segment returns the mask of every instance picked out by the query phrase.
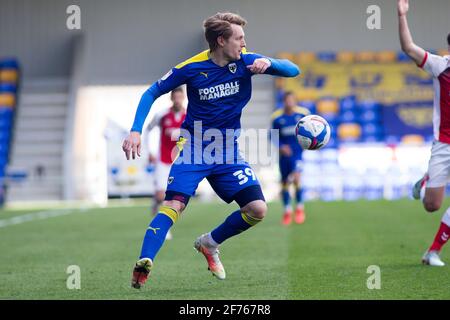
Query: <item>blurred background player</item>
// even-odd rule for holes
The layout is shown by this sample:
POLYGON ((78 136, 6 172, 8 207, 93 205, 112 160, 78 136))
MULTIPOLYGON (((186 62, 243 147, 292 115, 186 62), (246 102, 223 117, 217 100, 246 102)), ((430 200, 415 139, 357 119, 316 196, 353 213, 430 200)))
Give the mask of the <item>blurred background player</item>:
POLYGON ((228 203, 235 201, 239 206, 239 210, 234 210, 223 222, 213 230, 198 237, 194 243, 195 249, 204 255, 209 269, 216 278, 223 280, 226 276, 224 268, 219 258, 219 247, 224 241, 245 231, 263 220, 267 210, 267 205, 259 182, 250 166, 240 155, 237 141, 242 111, 250 99, 252 90, 252 76, 256 74, 267 74, 286 77, 296 77, 299 73, 299 68, 288 60, 275 59, 252 53, 247 53, 243 28, 246 24, 245 20, 237 14, 229 13, 217 13, 204 21, 205 36, 210 48, 202 52, 174 67, 143 94, 137 109, 135 119, 129 135, 124 141, 122 147, 127 159, 134 158, 140 155, 142 126, 154 101, 160 96, 183 84, 187 85, 188 104, 186 118, 182 125, 186 136, 181 137, 177 145, 180 150, 179 159, 190 159, 182 162, 175 161, 170 170, 165 200, 146 231, 140 256, 134 268, 132 278, 132 287, 140 289, 146 281, 151 271, 154 259, 164 242, 166 233, 178 219, 202 180, 206 178, 218 196, 228 203), (196 139, 195 130, 201 122, 202 137, 206 130, 213 128, 223 134, 225 144, 220 155, 215 155, 212 164, 202 156, 199 160, 195 155, 194 149, 209 147, 210 141, 196 139), (230 129, 235 133, 231 136, 232 142, 228 143, 230 129))
MULTIPOLYGON (((416 183, 413 189, 413 197, 416 199, 422 199, 425 209, 429 212, 433 212, 439 210, 442 204, 445 194, 445 189, 450 177, 450 69, 449 56, 442 57, 426 51, 414 43, 409 29, 406 16, 409 9, 409 0, 398 0, 399 35, 402 49, 417 65, 428 73, 433 77, 433 86, 435 91, 433 116, 434 138, 428 167, 428 171, 423 178, 416 183)), ((444 214, 438 231, 432 244, 423 256, 422 261, 424 264, 434 266, 443 266, 446 264, 439 258, 439 253, 443 245, 447 242, 450 235, 450 208, 448 208, 444 214)), ((447 37, 448 48, 450 52, 450 33, 447 37)))
MULTIPOLYGON (((171 165, 173 161, 172 154, 179 136, 179 129, 185 118, 185 110, 183 105, 185 98, 183 88, 179 87, 171 91, 171 96, 172 106, 163 112, 156 114, 146 129, 147 137, 153 129, 157 127, 160 129, 160 138, 159 155, 154 155, 150 150, 149 157, 149 162, 155 166, 154 176, 155 180, 155 191, 154 200, 151 209, 153 215, 156 215, 159 207, 162 203, 164 199, 166 187, 171 165)), ((166 238, 168 240, 172 238, 172 235, 169 229, 166 238)))
POLYGON ((283 108, 276 111, 272 114, 272 128, 279 130, 279 168, 281 176, 281 195, 284 208, 284 212, 281 224, 288 225, 292 223, 292 211, 290 187, 293 183, 295 190, 295 198, 296 202, 295 217, 295 223, 302 224, 305 220, 305 214, 302 196, 301 176, 302 164, 302 149, 297 139, 295 131, 296 125, 301 118, 310 114, 308 109, 298 106, 294 92, 287 91, 283 97, 284 104, 283 108))

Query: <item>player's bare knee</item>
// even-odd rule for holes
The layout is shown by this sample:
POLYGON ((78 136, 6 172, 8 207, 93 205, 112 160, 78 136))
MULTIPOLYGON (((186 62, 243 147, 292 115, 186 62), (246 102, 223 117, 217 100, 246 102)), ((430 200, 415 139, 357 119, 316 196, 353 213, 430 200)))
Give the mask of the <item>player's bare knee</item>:
POLYGON ((294 174, 293 179, 293 183, 296 188, 298 188, 299 187, 301 182, 300 175, 298 174, 294 174))
POLYGON ((175 200, 165 200, 163 203, 164 206, 166 206, 170 207, 174 209, 179 213, 177 214, 181 214, 185 208, 185 204, 182 202, 175 200))
POLYGON ((267 211, 267 204, 262 200, 257 200, 251 202, 241 209, 241 211, 246 212, 251 216, 257 219, 258 219, 262 220, 265 216, 267 211))
POLYGON ((440 209, 441 205, 438 201, 424 199, 424 200, 423 204, 426 211, 431 213, 432 212, 438 211, 440 209))

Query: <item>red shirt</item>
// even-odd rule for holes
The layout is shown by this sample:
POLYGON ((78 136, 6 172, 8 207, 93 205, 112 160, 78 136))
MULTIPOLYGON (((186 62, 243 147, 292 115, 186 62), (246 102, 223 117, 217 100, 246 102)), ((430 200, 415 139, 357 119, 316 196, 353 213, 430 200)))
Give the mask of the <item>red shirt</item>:
POLYGON ((173 162, 172 155, 172 151, 175 147, 180 133, 179 129, 185 118, 186 114, 184 110, 177 113, 173 112, 171 108, 169 111, 163 114, 159 120, 158 124, 161 130, 160 141, 160 161, 167 164, 171 164, 173 162))
POLYGON ((450 144, 450 56, 441 57, 427 52, 422 62, 419 66, 429 73, 433 77, 434 95, 433 125, 434 129, 434 135, 435 139, 441 142, 450 144))

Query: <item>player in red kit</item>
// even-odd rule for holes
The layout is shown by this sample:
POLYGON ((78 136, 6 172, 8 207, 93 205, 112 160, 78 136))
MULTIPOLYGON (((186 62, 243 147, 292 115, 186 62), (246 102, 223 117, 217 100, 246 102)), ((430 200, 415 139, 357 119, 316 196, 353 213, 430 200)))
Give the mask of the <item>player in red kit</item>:
MULTIPOLYGON (((431 156, 428 167, 428 172, 415 185, 413 191, 413 197, 417 199, 422 199, 424 207, 428 212, 433 212, 439 210, 442 204, 445 194, 445 189, 450 179, 450 56, 438 56, 426 51, 414 43, 408 25, 406 15, 409 9, 409 0, 398 0, 398 11, 400 40, 402 49, 417 65, 433 77, 434 97, 433 119, 434 139, 431 151, 431 156)), ((427 265, 436 266, 443 266, 446 264, 440 259, 439 254, 442 247, 448 240, 450 235, 450 208, 448 208, 442 217, 440 226, 433 242, 422 258, 422 262, 427 265)), ((447 37, 447 42, 450 52, 450 33, 447 37)))
MULTIPOLYGON (((159 155, 155 155, 150 152, 149 158, 149 162, 155 165, 155 170, 154 174, 155 180, 155 194, 152 209, 152 214, 156 215, 159 207, 164 200, 165 195, 165 191, 170 170, 173 160, 173 151, 176 146, 180 132, 180 127, 185 118, 186 114, 183 104, 185 99, 183 88, 179 87, 171 91, 171 97, 172 105, 167 111, 157 114, 148 125, 146 129, 148 135, 154 128, 159 127, 160 131, 160 138, 159 155)), ((170 229, 166 236, 166 239, 171 239, 172 237, 170 229)))

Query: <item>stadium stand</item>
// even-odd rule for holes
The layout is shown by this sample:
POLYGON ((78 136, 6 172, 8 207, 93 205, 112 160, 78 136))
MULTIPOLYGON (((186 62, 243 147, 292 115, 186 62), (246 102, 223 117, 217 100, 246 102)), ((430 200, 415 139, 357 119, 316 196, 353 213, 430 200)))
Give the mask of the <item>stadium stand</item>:
POLYGON ((16 59, 12 58, 0 59, 0 177, 2 181, 0 188, 1 188, 0 195, 0 204, 4 204, 5 186, 6 167, 8 163, 14 117, 14 113, 17 101, 17 96, 19 84, 19 65, 16 59))
MULTIPOLYGON (((339 143, 352 142, 416 142, 421 140, 408 138, 410 134, 422 136, 423 141, 430 141, 432 133, 432 123, 431 118, 433 94, 431 78, 414 65, 409 58, 402 53, 391 51, 371 52, 373 51, 353 52, 343 51, 341 52, 320 52, 316 53, 308 52, 296 53, 282 52, 277 56, 284 58, 294 59, 302 69, 303 76, 293 79, 285 79, 276 82, 276 108, 282 107, 282 93, 288 90, 295 92, 300 104, 308 108, 313 112, 323 116, 328 121, 335 132, 333 137, 338 139, 331 141, 331 147, 337 147, 339 143)), ((436 52, 442 53, 446 51, 440 50, 436 52)))
POLYGON ((65 134, 67 110, 68 90, 68 80, 64 78, 50 78, 24 79, 20 91, 15 124, 15 130, 11 142, 10 160, 8 166, 8 188, 5 198, 7 203, 25 201, 56 201, 62 199, 63 146, 65 134))
MULTIPOLYGON (((282 99, 284 91, 293 91, 296 95, 300 105, 309 109, 311 113, 323 116, 330 124, 332 131, 330 142, 325 149, 318 152, 306 152, 304 158, 304 187, 306 199, 321 199, 326 201, 340 199, 349 200, 366 199, 370 200, 383 198, 394 199, 407 196, 414 178, 418 177, 423 170, 418 162, 409 156, 409 147, 422 148, 433 139, 432 130, 433 87, 431 77, 421 70, 403 52, 385 51, 378 52, 370 51, 357 52, 343 51, 339 52, 304 52, 300 53, 282 52, 278 57, 292 59, 301 67, 302 76, 292 79, 276 80, 275 85, 275 108, 282 108, 282 99), (384 159, 371 163, 371 159, 384 159)), ((446 54, 446 50, 431 51, 442 55, 446 54)), ((425 160, 427 154, 421 149, 425 160)))

